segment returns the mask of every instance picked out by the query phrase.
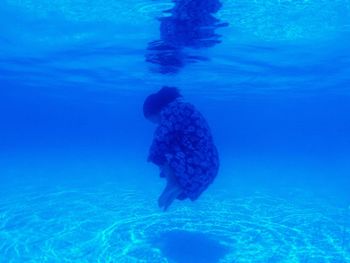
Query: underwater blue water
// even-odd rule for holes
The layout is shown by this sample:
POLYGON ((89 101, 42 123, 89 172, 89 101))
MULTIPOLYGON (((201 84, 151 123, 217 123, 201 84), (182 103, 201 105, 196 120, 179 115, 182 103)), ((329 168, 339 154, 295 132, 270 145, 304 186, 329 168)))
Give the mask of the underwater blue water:
POLYGON ((25 262, 120 262, 223 263, 264 262, 350 263, 350 0, 221 0, 125 0, 2 0, 0 4, 0 263, 25 262), (220 171, 214 182, 196 202, 176 200, 166 213, 157 207, 157 199, 165 184, 156 166, 146 161, 155 126, 143 118, 142 107, 144 99, 164 85, 178 86, 186 100, 196 105, 208 121, 220 154, 220 171))

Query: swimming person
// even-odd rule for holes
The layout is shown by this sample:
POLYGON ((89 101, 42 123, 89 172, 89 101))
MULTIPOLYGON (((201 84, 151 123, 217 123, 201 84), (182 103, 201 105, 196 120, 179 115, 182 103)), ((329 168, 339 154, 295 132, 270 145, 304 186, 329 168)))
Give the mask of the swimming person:
POLYGON ((148 160, 159 166, 160 170, 160 177, 167 179, 167 185, 157 201, 160 208, 167 209, 175 199, 183 200, 187 198, 193 201, 197 199, 201 194, 212 183, 218 172, 219 166, 219 162, 218 153, 215 145, 208 125, 201 113, 197 111, 193 105, 184 101, 182 96, 177 88, 173 87, 163 87, 157 92, 148 96, 145 101, 143 107, 143 112, 146 119, 158 124, 149 153, 148 160))

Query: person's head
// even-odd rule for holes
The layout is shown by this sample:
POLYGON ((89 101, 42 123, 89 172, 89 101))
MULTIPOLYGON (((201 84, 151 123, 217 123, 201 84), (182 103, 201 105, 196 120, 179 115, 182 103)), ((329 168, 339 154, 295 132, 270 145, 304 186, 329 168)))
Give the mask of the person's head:
POLYGON ((179 91, 177 87, 172 87, 164 86, 157 92, 150 95, 146 98, 144 103, 143 106, 143 113, 146 119, 147 119, 153 122, 159 122, 160 114, 160 113, 168 104, 172 102, 176 99, 182 96, 179 91))

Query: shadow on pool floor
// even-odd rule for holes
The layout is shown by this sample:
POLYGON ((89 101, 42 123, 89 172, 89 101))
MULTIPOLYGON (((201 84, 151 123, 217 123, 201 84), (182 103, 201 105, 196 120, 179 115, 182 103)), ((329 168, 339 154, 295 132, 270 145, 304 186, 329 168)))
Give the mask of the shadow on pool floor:
POLYGON ((171 262, 180 263, 216 263, 228 253, 229 249, 221 244, 216 240, 209 235, 202 233, 197 232, 181 231, 177 231, 176 230, 163 233, 152 241, 153 245, 161 250, 163 255, 171 262))

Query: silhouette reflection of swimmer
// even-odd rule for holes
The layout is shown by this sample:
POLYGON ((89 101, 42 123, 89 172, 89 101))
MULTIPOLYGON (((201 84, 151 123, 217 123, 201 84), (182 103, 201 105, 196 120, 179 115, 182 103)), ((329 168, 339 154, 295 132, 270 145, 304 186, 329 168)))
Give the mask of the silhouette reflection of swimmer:
POLYGON ((163 74, 176 73, 188 63, 194 62, 202 60, 206 60, 208 58, 192 55, 183 49, 190 48, 198 49, 211 47, 221 42, 220 39, 221 36, 215 33, 216 28, 227 26, 227 23, 221 23, 214 15, 221 7, 221 3, 217 0, 172 0, 175 4, 173 8, 163 12, 170 14, 170 16, 159 18, 160 24, 160 40, 150 42, 147 49, 146 61, 158 65, 156 70, 163 74))

